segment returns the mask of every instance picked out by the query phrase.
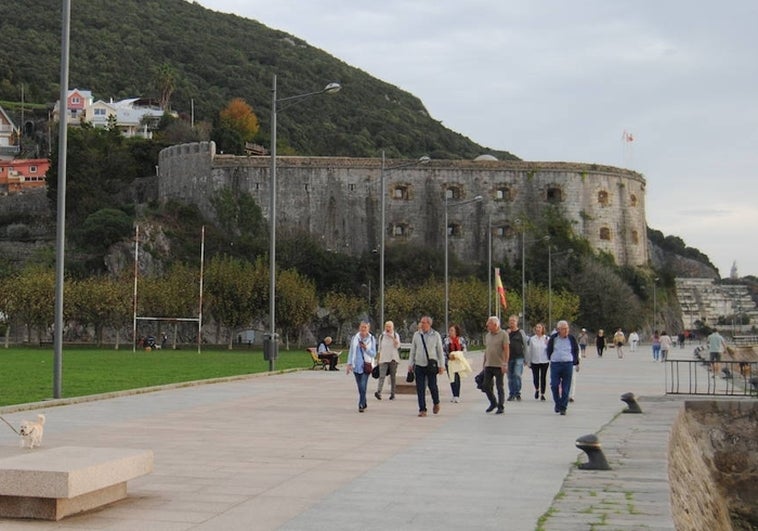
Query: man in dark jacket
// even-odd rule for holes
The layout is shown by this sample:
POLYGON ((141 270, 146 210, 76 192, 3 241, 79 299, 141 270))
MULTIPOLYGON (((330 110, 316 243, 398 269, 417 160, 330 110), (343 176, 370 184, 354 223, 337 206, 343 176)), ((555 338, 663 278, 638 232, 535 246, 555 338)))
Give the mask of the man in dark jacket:
POLYGON ((557 333, 553 334, 548 341, 547 354, 550 361, 551 388, 555 407, 555 412, 565 416, 568 405, 574 365, 579 371, 579 344, 573 335, 569 334, 569 326, 567 321, 562 320, 557 323, 557 333))

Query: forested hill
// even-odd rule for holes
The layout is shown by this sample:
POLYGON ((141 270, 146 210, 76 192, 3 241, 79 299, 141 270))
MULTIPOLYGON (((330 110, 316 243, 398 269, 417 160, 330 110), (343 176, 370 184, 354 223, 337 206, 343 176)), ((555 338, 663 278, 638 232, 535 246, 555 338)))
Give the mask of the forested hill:
MULTIPOLYGON (((261 124, 261 141, 268 143, 272 77, 278 75, 278 97, 317 91, 333 80, 344 86, 339 94, 296 106, 278 115, 278 139, 300 154, 344 156, 377 156, 383 148, 388 157, 430 155, 436 158, 472 158, 488 151, 502 159, 517 158, 506 152, 481 147, 470 139, 448 129, 429 116, 422 102, 416 97, 343 62, 293 36, 241 17, 212 11, 197 4, 179 0, 72 0, 70 87, 91 90, 96 99, 150 97, 158 99, 167 79, 176 87, 170 99, 171 109, 189 115, 194 100, 195 121, 214 121, 220 109, 236 96, 245 99, 253 108, 261 124)), ((0 2, 0 101, 19 101, 23 84, 27 103, 50 103, 59 99, 61 0, 10 0, 0 2)))

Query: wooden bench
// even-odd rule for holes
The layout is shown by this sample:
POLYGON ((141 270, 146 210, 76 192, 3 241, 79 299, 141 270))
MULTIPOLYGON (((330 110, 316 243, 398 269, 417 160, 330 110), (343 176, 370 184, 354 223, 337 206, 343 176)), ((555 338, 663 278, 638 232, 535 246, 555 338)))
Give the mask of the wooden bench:
POLYGON ((317 368, 321 368, 323 370, 328 370, 329 366, 329 359, 322 359, 318 357, 317 348, 307 348, 306 350, 310 353, 312 360, 313 364, 310 370, 313 370, 317 368))
POLYGON ((0 517, 58 520, 67 516, 96 508, 126 498, 126 481, 150 473, 153 469, 153 450, 117 448, 59 447, 57 448, 28 451, 0 459, 0 517))

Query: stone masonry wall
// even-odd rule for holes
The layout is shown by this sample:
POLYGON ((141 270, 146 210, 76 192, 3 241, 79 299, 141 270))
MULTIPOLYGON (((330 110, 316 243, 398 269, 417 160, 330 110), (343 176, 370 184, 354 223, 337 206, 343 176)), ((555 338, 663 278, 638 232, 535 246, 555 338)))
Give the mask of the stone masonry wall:
MULTIPOLYGON (((642 265, 648 261, 645 213, 645 180, 640 174, 619 168, 580 163, 442 160, 416 166, 412 160, 386 161, 386 242, 388 246, 400 242, 444 247, 444 193, 448 190, 449 239, 450 251, 463 259, 483 262, 487 260, 488 226, 491 220, 493 235, 493 258, 514 260, 521 255, 516 219, 525 220, 527 241, 543 236, 529 232, 529 220, 555 204, 572 224, 574 231, 585 238, 597 249, 611 253, 619 264, 642 265), (479 195, 484 201, 456 206, 479 195)), ((381 163, 379 159, 315 157, 278 157, 277 162, 277 219, 279 232, 298 227, 319 236, 324 247, 356 255, 378 248, 380 243, 381 195, 381 163)), ((213 216, 210 200, 215 192, 225 187, 251 194, 268 217, 270 160, 266 157, 240 157, 216 154, 213 142, 174 146, 160 152, 159 193, 162 200, 177 199, 197 204, 206 214, 213 216)))

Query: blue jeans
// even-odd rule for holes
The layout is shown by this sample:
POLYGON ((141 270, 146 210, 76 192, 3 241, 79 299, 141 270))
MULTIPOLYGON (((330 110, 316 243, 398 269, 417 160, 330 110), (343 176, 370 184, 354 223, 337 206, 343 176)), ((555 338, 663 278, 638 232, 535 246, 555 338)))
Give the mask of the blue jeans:
POLYGON ((522 376, 524 365, 524 358, 516 358, 514 359, 509 359, 508 364, 508 381, 509 397, 513 397, 520 396, 522 385, 522 376))
POLYGON ((357 384, 359 395, 359 401, 358 408, 366 408, 367 404, 366 394, 367 390, 367 385, 370 374, 366 373, 354 373, 355 379, 357 384))
POLYGON ((661 348, 659 343, 658 345, 653 345, 652 347, 652 351, 653 359, 658 362, 660 355, 661 348))
POLYGON ((419 411, 427 412, 426 401, 426 390, 427 382, 433 402, 434 405, 439 404, 439 392, 437 382, 437 374, 431 375, 427 374, 427 366, 419 366, 415 365, 414 369, 419 411))
POLYGON ((573 362, 550 362, 551 388, 556 412, 567 411, 569 395, 573 372, 573 362))

